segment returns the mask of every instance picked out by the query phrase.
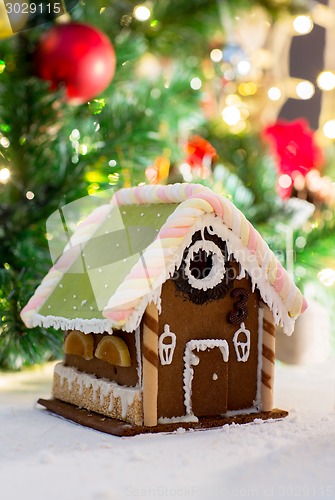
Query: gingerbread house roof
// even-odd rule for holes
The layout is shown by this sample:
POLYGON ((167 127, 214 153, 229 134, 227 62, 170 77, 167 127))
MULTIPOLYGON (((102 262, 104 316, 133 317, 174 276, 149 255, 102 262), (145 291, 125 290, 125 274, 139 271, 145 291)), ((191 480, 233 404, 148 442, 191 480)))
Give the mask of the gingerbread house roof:
POLYGON ((306 309, 306 303, 301 293, 261 236, 239 210, 226 198, 199 184, 176 184, 165 186, 141 186, 119 190, 108 203, 94 210, 89 217, 80 224, 57 262, 50 270, 20 315, 28 327, 39 326, 78 330, 97 333, 106 331, 112 334, 113 328, 131 332, 137 327, 148 303, 153 300, 159 307, 161 287, 180 265, 185 248, 190 244, 194 233, 206 226, 226 241, 228 253, 240 263, 241 271, 249 274, 254 288, 257 287, 263 300, 272 311, 276 324, 281 324, 288 335, 292 333, 295 319, 306 309))

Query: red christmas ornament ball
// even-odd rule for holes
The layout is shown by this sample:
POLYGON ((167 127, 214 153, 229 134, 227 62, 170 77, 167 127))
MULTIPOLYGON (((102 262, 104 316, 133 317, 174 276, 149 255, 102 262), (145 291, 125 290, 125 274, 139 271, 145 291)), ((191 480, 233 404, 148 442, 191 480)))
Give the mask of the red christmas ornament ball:
POLYGON ((76 23, 69 23, 56 26, 52 28, 42 36, 35 54, 35 63, 37 76, 51 82, 51 89, 55 89, 64 84, 68 101, 73 104, 81 104, 93 98, 103 91, 110 84, 115 72, 116 60, 114 48, 106 35, 97 29, 86 24, 76 23))

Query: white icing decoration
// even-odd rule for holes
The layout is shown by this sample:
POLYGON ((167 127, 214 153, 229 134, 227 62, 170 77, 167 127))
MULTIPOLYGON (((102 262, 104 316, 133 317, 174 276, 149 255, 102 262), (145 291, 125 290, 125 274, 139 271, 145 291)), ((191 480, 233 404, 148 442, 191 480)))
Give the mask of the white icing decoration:
POLYGON ((239 280, 240 280, 246 277, 246 275, 245 271, 241 265, 239 267, 239 274, 236 279, 239 280))
POLYGON ((87 301, 88 300, 84 300, 81 302, 81 306, 82 306, 86 305, 87 301))
POLYGON ((213 381, 219 380, 218 379, 218 375, 215 373, 213 373, 212 377, 213 381))
POLYGON ((257 413, 259 412, 259 408, 252 406, 252 407, 244 409, 236 410, 230 410, 225 413, 225 416, 230 417, 230 416, 234 416, 248 414, 257 413))
POLYGON ((197 417, 194 415, 183 415, 185 416, 173 417, 161 417, 158 419, 158 423, 161 424, 165 424, 183 422, 192 422, 196 423, 199 421, 197 417))
POLYGON ((250 352, 250 337, 251 335, 249 330, 245 326, 244 322, 242 322, 239 329, 234 333, 233 342, 238 362, 247 362, 250 352))
POLYGON ((172 332, 170 332, 170 328, 168 324, 165 324, 164 329, 164 333, 160 335, 159 340, 159 353, 160 361, 162 365, 167 365, 171 364, 176 344, 176 335, 172 332), (167 343, 163 342, 167 339, 170 341, 167 343))
POLYGON ((107 332, 112 335, 113 329, 111 324, 109 320, 93 319, 82 319, 80 318, 70 319, 62 317, 49 315, 47 316, 43 316, 36 313, 33 317, 33 327, 42 326, 46 328, 51 326, 56 329, 69 330, 78 330, 84 333, 102 333, 107 332))
POLYGON ((190 364, 193 366, 197 366, 199 364, 200 360, 199 356, 197 356, 193 353, 192 352, 191 357, 190 364))
POLYGON ((142 390, 139 388, 121 386, 114 382, 104 379, 97 379, 94 375, 81 372, 74 368, 64 366, 62 362, 55 366, 55 372, 60 378, 61 385, 64 385, 66 380, 69 391, 72 391, 74 383, 79 385, 79 394, 83 393, 84 386, 88 389, 92 388, 93 394, 93 402, 97 401, 99 394, 100 398, 100 404, 104 406, 105 400, 109 398, 109 406, 108 411, 112 411, 115 403, 115 399, 118 397, 121 403, 122 418, 126 418, 129 406, 134 403, 135 399, 142 400, 142 390))
POLYGON ((138 382, 137 386, 140 387, 142 386, 142 359, 141 350, 140 331, 140 327, 138 326, 135 331, 135 344, 136 350, 137 368, 138 382))
POLYGON ((186 410, 186 413, 188 416, 193 415, 192 406, 192 383, 194 372, 192 365, 192 360, 193 350, 204 351, 209 348, 211 349, 217 346, 220 350, 223 358, 223 362, 228 362, 229 356, 229 348, 228 344, 226 340, 218 339, 200 339, 198 340, 192 340, 187 342, 186 345, 183 359, 184 359, 183 385, 184 391, 184 402, 186 410))
POLYGON ((198 240, 189 249, 185 262, 185 274, 191 286, 197 289, 205 290, 213 288, 222 281, 225 273, 225 264, 223 255, 220 249, 213 241, 207 240, 198 240), (208 275, 201 279, 192 275, 190 268, 191 262, 195 254, 199 252, 201 250, 212 256, 212 266, 208 275))

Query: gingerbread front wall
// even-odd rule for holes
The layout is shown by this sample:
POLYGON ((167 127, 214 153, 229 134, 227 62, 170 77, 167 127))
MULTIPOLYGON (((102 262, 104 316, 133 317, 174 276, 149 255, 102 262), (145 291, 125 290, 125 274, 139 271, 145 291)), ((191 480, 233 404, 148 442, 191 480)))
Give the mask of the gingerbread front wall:
POLYGON ((215 343, 205 350, 191 351, 197 357, 192 376, 190 396, 191 411, 195 416, 216 415, 226 413, 226 411, 247 410, 254 406, 257 395, 258 363, 259 354, 258 341, 259 292, 252 292, 250 279, 246 277, 240 280, 235 279, 231 290, 223 297, 201 305, 195 304, 178 291, 173 280, 169 280, 162 286, 161 305, 161 313, 159 317, 159 336, 163 333, 167 324, 176 337, 176 343, 171 364, 159 363, 158 374, 158 417, 179 417, 189 413, 185 405, 184 375, 185 365, 185 350, 188 342, 209 339, 227 341, 229 352, 228 360, 224 361, 222 351, 215 343), (245 328, 250 331, 250 351, 247 361, 238 361, 233 340, 235 332, 240 328, 240 324, 232 323, 227 320, 227 315, 235 310, 236 298, 231 291, 242 288, 248 292, 247 307, 248 314, 244 321, 245 328))

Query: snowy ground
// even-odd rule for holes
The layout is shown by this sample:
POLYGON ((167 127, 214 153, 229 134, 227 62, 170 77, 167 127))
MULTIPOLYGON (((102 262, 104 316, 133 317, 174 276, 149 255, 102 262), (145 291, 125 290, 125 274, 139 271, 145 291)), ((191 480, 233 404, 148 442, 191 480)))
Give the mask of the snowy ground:
POLYGON ((211 500, 237 498, 312 498, 316 499, 335 498, 335 415, 334 410, 335 364, 333 360, 323 364, 306 367, 292 367, 281 365, 276 366, 276 406, 290 410, 290 416, 282 421, 250 424, 245 426, 226 426, 220 429, 197 432, 179 432, 168 435, 148 435, 129 438, 119 438, 94 431, 50 415, 34 403, 38 397, 49 397, 52 374, 52 364, 39 369, 14 375, 0 374, 0 500, 116 500, 144 498, 183 498, 211 500))

